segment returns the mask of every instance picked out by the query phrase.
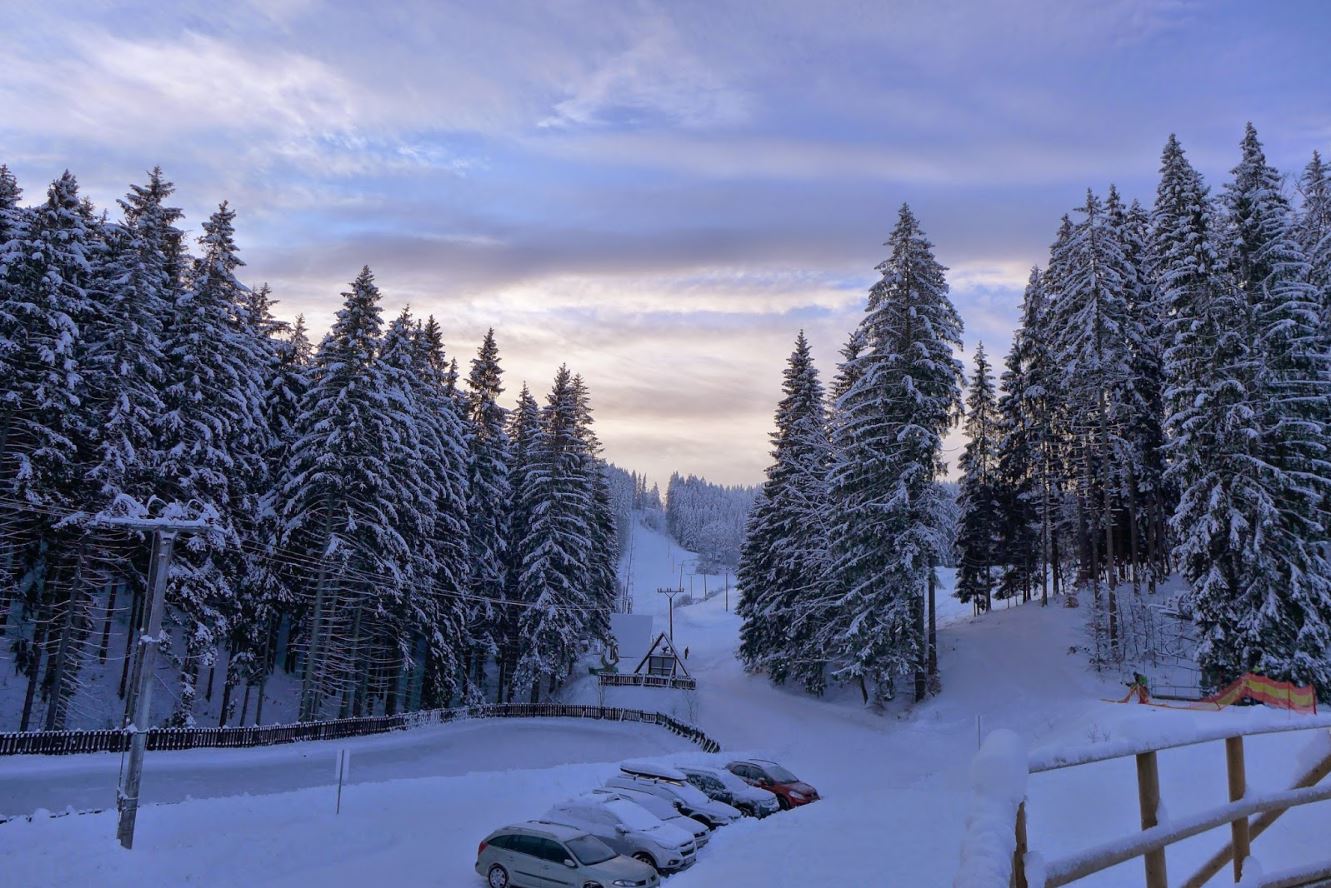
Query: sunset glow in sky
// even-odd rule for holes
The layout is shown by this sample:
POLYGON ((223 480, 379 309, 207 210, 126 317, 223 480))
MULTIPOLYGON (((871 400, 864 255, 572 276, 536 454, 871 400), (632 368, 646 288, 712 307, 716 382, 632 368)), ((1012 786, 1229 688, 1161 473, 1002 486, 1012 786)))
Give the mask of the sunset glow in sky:
POLYGON ((1126 196, 1151 201, 1161 145, 1174 131, 1214 188, 1237 159, 1244 121, 1254 121, 1276 166, 1296 173, 1317 147, 1331 153, 1331 3, 1194 3, 1183 0, 1025 0, 1019 3, 903 2, 472 2, 34 3, 6 1, 0 30, 0 161, 11 166, 32 201, 68 166, 100 207, 109 207, 155 163, 175 182, 191 235, 220 199, 233 203, 247 282, 270 281, 286 318, 302 311, 321 334, 362 263, 375 270, 389 316, 405 304, 440 317, 450 352, 468 362, 488 325, 496 328, 511 397, 524 379, 543 393, 561 361, 587 377, 608 458, 662 480, 673 468, 731 482, 760 481, 783 361, 803 327, 826 375, 858 314, 898 206, 910 201, 947 266, 970 346, 982 339, 998 362, 1007 348, 1029 266, 1043 262, 1059 216, 1114 180, 1126 196))

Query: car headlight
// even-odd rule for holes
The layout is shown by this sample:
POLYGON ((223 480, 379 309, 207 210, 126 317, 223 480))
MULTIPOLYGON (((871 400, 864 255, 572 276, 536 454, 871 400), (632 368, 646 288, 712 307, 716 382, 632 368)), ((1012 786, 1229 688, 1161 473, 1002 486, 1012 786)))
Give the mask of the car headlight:
POLYGON ((620 888, 631 888, 639 883, 638 882, 624 879, 618 879, 611 883, 614 886, 620 886, 620 888))
POLYGON ((801 801, 807 800, 806 799, 805 795, 797 791, 792 790, 789 794, 793 799, 801 801))

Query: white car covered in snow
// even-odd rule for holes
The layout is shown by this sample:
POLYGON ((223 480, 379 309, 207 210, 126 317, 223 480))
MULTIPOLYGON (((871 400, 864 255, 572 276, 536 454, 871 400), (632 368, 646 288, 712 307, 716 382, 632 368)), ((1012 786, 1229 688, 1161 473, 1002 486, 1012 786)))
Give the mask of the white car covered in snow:
POLYGON ((650 865, 661 873, 677 872, 692 866, 696 858, 696 848, 692 834, 662 821, 638 805, 623 799, 604 801, 594 798, 581 797, 557 804, 545 814, 543 820, 577 828, 599 839, 620 854, 650 865))
POLYGON ((687 766, 680 769, 686 776, 689 782, 716 801, 722 791, 731 799, 727 803, 749 816, 760 818, 779 812, 779 803, 775 794, 767 790, 751 785, 726 769, 701 766, 687 766))
POLYGON ((606 801, 618 798, 633 802, 664 822, 691 833, 694 837, 696 847, 700 849, 706 846, 710 838, 710 829, 698 821, 681 813, 677 804, 655 795, 638 791, 605 787, 592 790, 586 798, 594 798, 606 801))
POLYGON ((683 772, 673 768, 657 765, 646 766, 636 762, 627 762, 620 766, 622 773, 608 780, 605 786, 615 789, 643 792, 678 804, 681 812, 711 828, 715 828, 741 819, 742 814, 732 806, 712 800, 688 782, 687 777, 683 772))

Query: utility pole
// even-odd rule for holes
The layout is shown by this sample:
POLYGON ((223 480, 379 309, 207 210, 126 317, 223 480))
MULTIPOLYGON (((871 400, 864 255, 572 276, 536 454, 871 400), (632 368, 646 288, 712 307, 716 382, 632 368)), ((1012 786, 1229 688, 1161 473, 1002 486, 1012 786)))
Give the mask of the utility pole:
POLYGON ((728 604, 729 582, 729 569, 727 568, 725 576, 725 610, 728 614, 728 604))
POLYGON ((679 589, 667 588, 658 588, 658 594, 663 594, 667 596, 669 603, 669 622, 668 637, 673 647, 673 604, 674 596, 683 593, 682 585, 679 589))
POLYGON ((208 526, 205 522, 193 520, 107 518, 97 523, 153 532, 153 550, 150 563, 149 592, 141 618, 133 669, 134 680, 129 691, 125 728, 131 732, 130 747, 127 764, 122 772, 117 794, 119 817, 117 836, 124 849, 132 848, 148 729, 150 724, 151 691, 160 639, 164 601, 175 541, 179 533, 200 530, 208 526))

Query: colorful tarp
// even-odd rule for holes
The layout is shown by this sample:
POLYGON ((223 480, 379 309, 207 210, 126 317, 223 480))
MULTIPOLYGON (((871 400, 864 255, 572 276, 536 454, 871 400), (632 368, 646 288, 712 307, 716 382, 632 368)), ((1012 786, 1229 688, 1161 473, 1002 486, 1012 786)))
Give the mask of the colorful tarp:
POLYGON ((1255 700, 1264 704, 1299 712, 1316 713, 1316 699, 1315 688, 1308 686, 1300 686, 1259 675, 1247 673, 1216 694, 1205 698, 1203 702, 1212 703, 1219 707, 1229 706, 1246 699, 1255 700))

